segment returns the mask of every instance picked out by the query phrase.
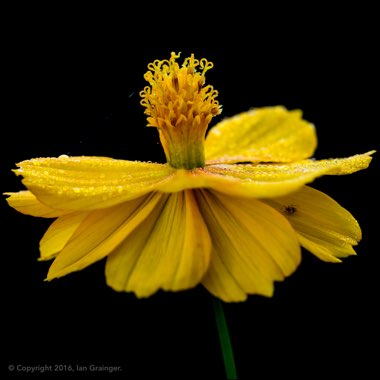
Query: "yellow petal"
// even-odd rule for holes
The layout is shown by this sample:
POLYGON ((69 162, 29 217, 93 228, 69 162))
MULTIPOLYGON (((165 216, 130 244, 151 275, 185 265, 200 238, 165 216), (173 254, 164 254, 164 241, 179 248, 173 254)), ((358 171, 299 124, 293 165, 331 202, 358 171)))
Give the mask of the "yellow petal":
POLYGON ((349 174, 367 167, 371 160, 370 154, 374 152, 370 152, 365 154, 352 156, 347 158, 323 160, 319 161, 311 160, 306 160, 292 163, 272 164, 235 164, 211 165, 204 168, 194 169, 190 171, 186 170, 177 170, 167 183, 158 186, 159 190, 165 192, 173 192, 193 188, 211 188, 229 195, 260 198, 268 198, 281 196, 294 191, 306 184, 323 175, 334 175, 349 174))
POLYGON ((361 231, 358 223, 348 211, 327 195, 310 187, 304 186, 298 191, 279 198, 270 199, 265 201, 270 205, 282 213, 289 221, 297 232, 301 245, 321 259, 325 261, 336 262, 340 262, 339 258, 356 254, 352 246, 357 244, 361 239, 361 231))
POLYGON ((211 243, 208 231, 197 205, 193 192, 187 191, 172 194, 156 208, 152 215, 148 218, 107 258, 106 275, 108 285, 119 291, 132 291, 139 297, 148 297, 159 289, 177 291, 193 287, 199 283, 207 270, 209 263, 211 247, 211 243))
POLYGON ((23 182, 26 187, 34 193, 39 200, 50 207, 68 210, 88 210, 109 207, 136 198, 153 191, 158 184, 165 182, 172 169, 167 165, 119 160, 102 157, 73 157, 61 156, 57 158, 41 158, 24 161, 17 165, 21 168, 15 171, 24 177, 23 182))
POLYGON ((110 254, 144 219, 148 217, 157 204, 163 196, 159 194, 151 194, 150 196, 146 196, 106 209, 92 211, 81 223, 55 260, 50 268, 48 275, 48 280, 66 275, 71 272, 80 270, 110 254))
POLYGON ((87 217, 88 213, 82 212, 77 212, 75 213, 71 213, 67 215, 62 216, 55 220, 45 233, 43 237, 40 242, 40 260, 48 260, 54 258, 64 247, 79 226, 82 221, 87 217))
POLYGON ((206 160, 210 163, 262 162, 287 162, 304 159, 312 156, 317 145, 317 140, 314 125, 302 119, 302 112, 298 110, 290 111, 280 106, 251 110, 223 120, 210 130, 205 143, 206 155, 206 160))
POLYGON ((287 220, 279 213, 263 203, 255 199, 237 198, 227 196, 210 191, 196 191, 197 199, 211 236, 213 247, 211 258, 210 267, 203 281, 204 286, 214 295, 226 302, 233 302, 246 300, 248 294, 259 294, 272 297, 273 291, 273 282, 282 280, 296 269, 300 261, 300 246, 295 233, 287 220))
POLYGON ((14 193, 4 193, 9 196, 6 200, 11 207, 24 214, 38 217, 53 218, 61 216, 67 214, 68 212, 67 210, 63 210, 55 209, 49 207, 43 204, 29 191, 22 191, 14 193))

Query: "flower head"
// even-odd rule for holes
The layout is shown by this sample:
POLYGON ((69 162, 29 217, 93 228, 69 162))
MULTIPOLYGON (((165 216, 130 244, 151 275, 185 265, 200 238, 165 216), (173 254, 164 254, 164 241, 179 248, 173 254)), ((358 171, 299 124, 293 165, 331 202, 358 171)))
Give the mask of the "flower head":
POLYGON ((301 259, 300 251, 301 245, 324 261, 339 262, 341 258, 355 254, 353 248, 361 239, 360 227, 351 214, 327 195, 305 185, 320 176, 349 174, 368 167, 372 152, 341 159, 314 160, 308 158, 313 155, 317 142, 314 125, 302 119, 301 111, 290 111, 280 106, 251 110, 223 120, 215 125, 205 138, 207 128, 212 119, 222 111, 216 99, 217 93, 210 85, 205 86, 205 74, 213 65, 207 61, 189 56, 180 67, 177 61, 179 54, 172 54, 169 60, 152 62, 145 77, 149 84, 141 93, 149 126, 157 127, 167 159, 167 164, 136 162, 100 157, 75 157, 39 158, 20 162, 15 173, 22 176, 27 190, 8 194, 8 204, 22 213, 40 217, 56 218, 40 242, 41 260, 54 259, 46 279, 51 280, 82 269, 107 256, 106 277, 108 285, 119 291, 133 292, 139 297, 147 297, 159 290, 179 291, 203 284, 211 293, 225 301, 242 301, 250 294, 273 295, 274 281, 281 281, 296 269, 301 259))

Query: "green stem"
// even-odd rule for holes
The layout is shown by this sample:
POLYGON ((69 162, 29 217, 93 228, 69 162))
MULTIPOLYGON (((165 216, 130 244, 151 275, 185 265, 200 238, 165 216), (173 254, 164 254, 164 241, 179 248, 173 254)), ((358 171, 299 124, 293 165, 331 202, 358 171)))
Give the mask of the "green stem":
POLYGON ((221 348, 224 362, 225 369, 228 380, 234 380, 238 379, 236 369, 232 347, 227 324, 223 308, 222 302, 218 299, 214 297, 213 303, 215 315, 216 323, 218 331, 221 348))

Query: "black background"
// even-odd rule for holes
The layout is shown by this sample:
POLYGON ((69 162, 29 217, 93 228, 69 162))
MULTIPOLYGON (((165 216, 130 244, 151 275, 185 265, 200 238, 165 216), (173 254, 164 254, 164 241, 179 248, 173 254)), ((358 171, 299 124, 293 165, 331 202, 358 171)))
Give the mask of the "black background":
MULTIPOLYGON (((302 29, 289 38, 278 30, 273 38, 256 34, 239 46, 232 43, 211 47, 191 47, 175 44, 157 48, 146 43, 137 48, 129 45, 134 36, 132 30, 127 42, 115 47, 111 41, 100 41, 90 33, 68 39, 65 33, 53 35, 44 30, 24 34, 8 47, 4 77, 6 83, 1 144, 1 192, 22 190, 20 180, 11 171, 19 161, 35 157, 56 156, 61 154, 110 156, 117 158, 165 162, 156 129, 145 127, 145 118, 138 93, 145 85, 143 78, 148 63, 155 59, 168 58, 171 51, 182 51, 182 58, 191 53, 214 62, 215 68, 208 72, 207 81, 219 91, 223 112, 214 122, 254 107, 277 105, 302 109, 305 118, 316 125, 319 141, 316 158, 342 157, 378 148, 378 63, 371 34, 358 34, 355 26, 347 25, 352 28, 323 34, 323 28, 306 38, 302 29)), ((26 374, 19 371, 7 372, 7 365, 98 365, 122 367, 122 372, 111 374, 108 378, 225 378, 210 295, 201 287, 181 293, 158 293, 149 299, 137 300, 133 295, 116 293, 105 285, 103 260, 82 271, 48 283, 44 281, 50 263, 37 262, 39 241, 51 221, 22 215, 10 208, 1 200, 3 306, 4 370, 12 378, 26 374)), ((302 263, 294 275, 277 285, 273 299, 251 296, 246 303, 225 305, 240 377, 263 379, 278 375, 308 378, 310 374, 378 373, 375 350, 379 340, 377 218, 379 163, 376 155, 369 169, 349 176, 320 178, 312 185, 326 192, 351 211, 361 224, 364 238, 357 249, 358 254, 337 265, 322 263, 304 251, 302 263)), ((99 372, 85 375, 99 376, 99 372)))

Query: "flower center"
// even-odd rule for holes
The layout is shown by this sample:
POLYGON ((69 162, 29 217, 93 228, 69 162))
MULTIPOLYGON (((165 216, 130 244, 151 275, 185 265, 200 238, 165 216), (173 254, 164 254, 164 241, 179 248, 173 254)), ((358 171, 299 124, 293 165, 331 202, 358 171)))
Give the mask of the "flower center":
POLYGON ((147 66, 149 70, 144 76, 145 80, 149 83, 140 94, 142 98, 141 103, 146 108, 145 112, 148 116, 148 126, 157 127, 162 145, 168 162, 172 167, 190 169, 205 166, 204 141, 207 128, 213 116, 220 114, 221 108, 216 98, 218 94, 211 85, 205 86, 205 72, 212 68, 213 64, 205 59, 198 60, 192 55, 184 60, 181 68, 176 61, 180 54, 171 53, 170 60, 157 60, 147 66))

